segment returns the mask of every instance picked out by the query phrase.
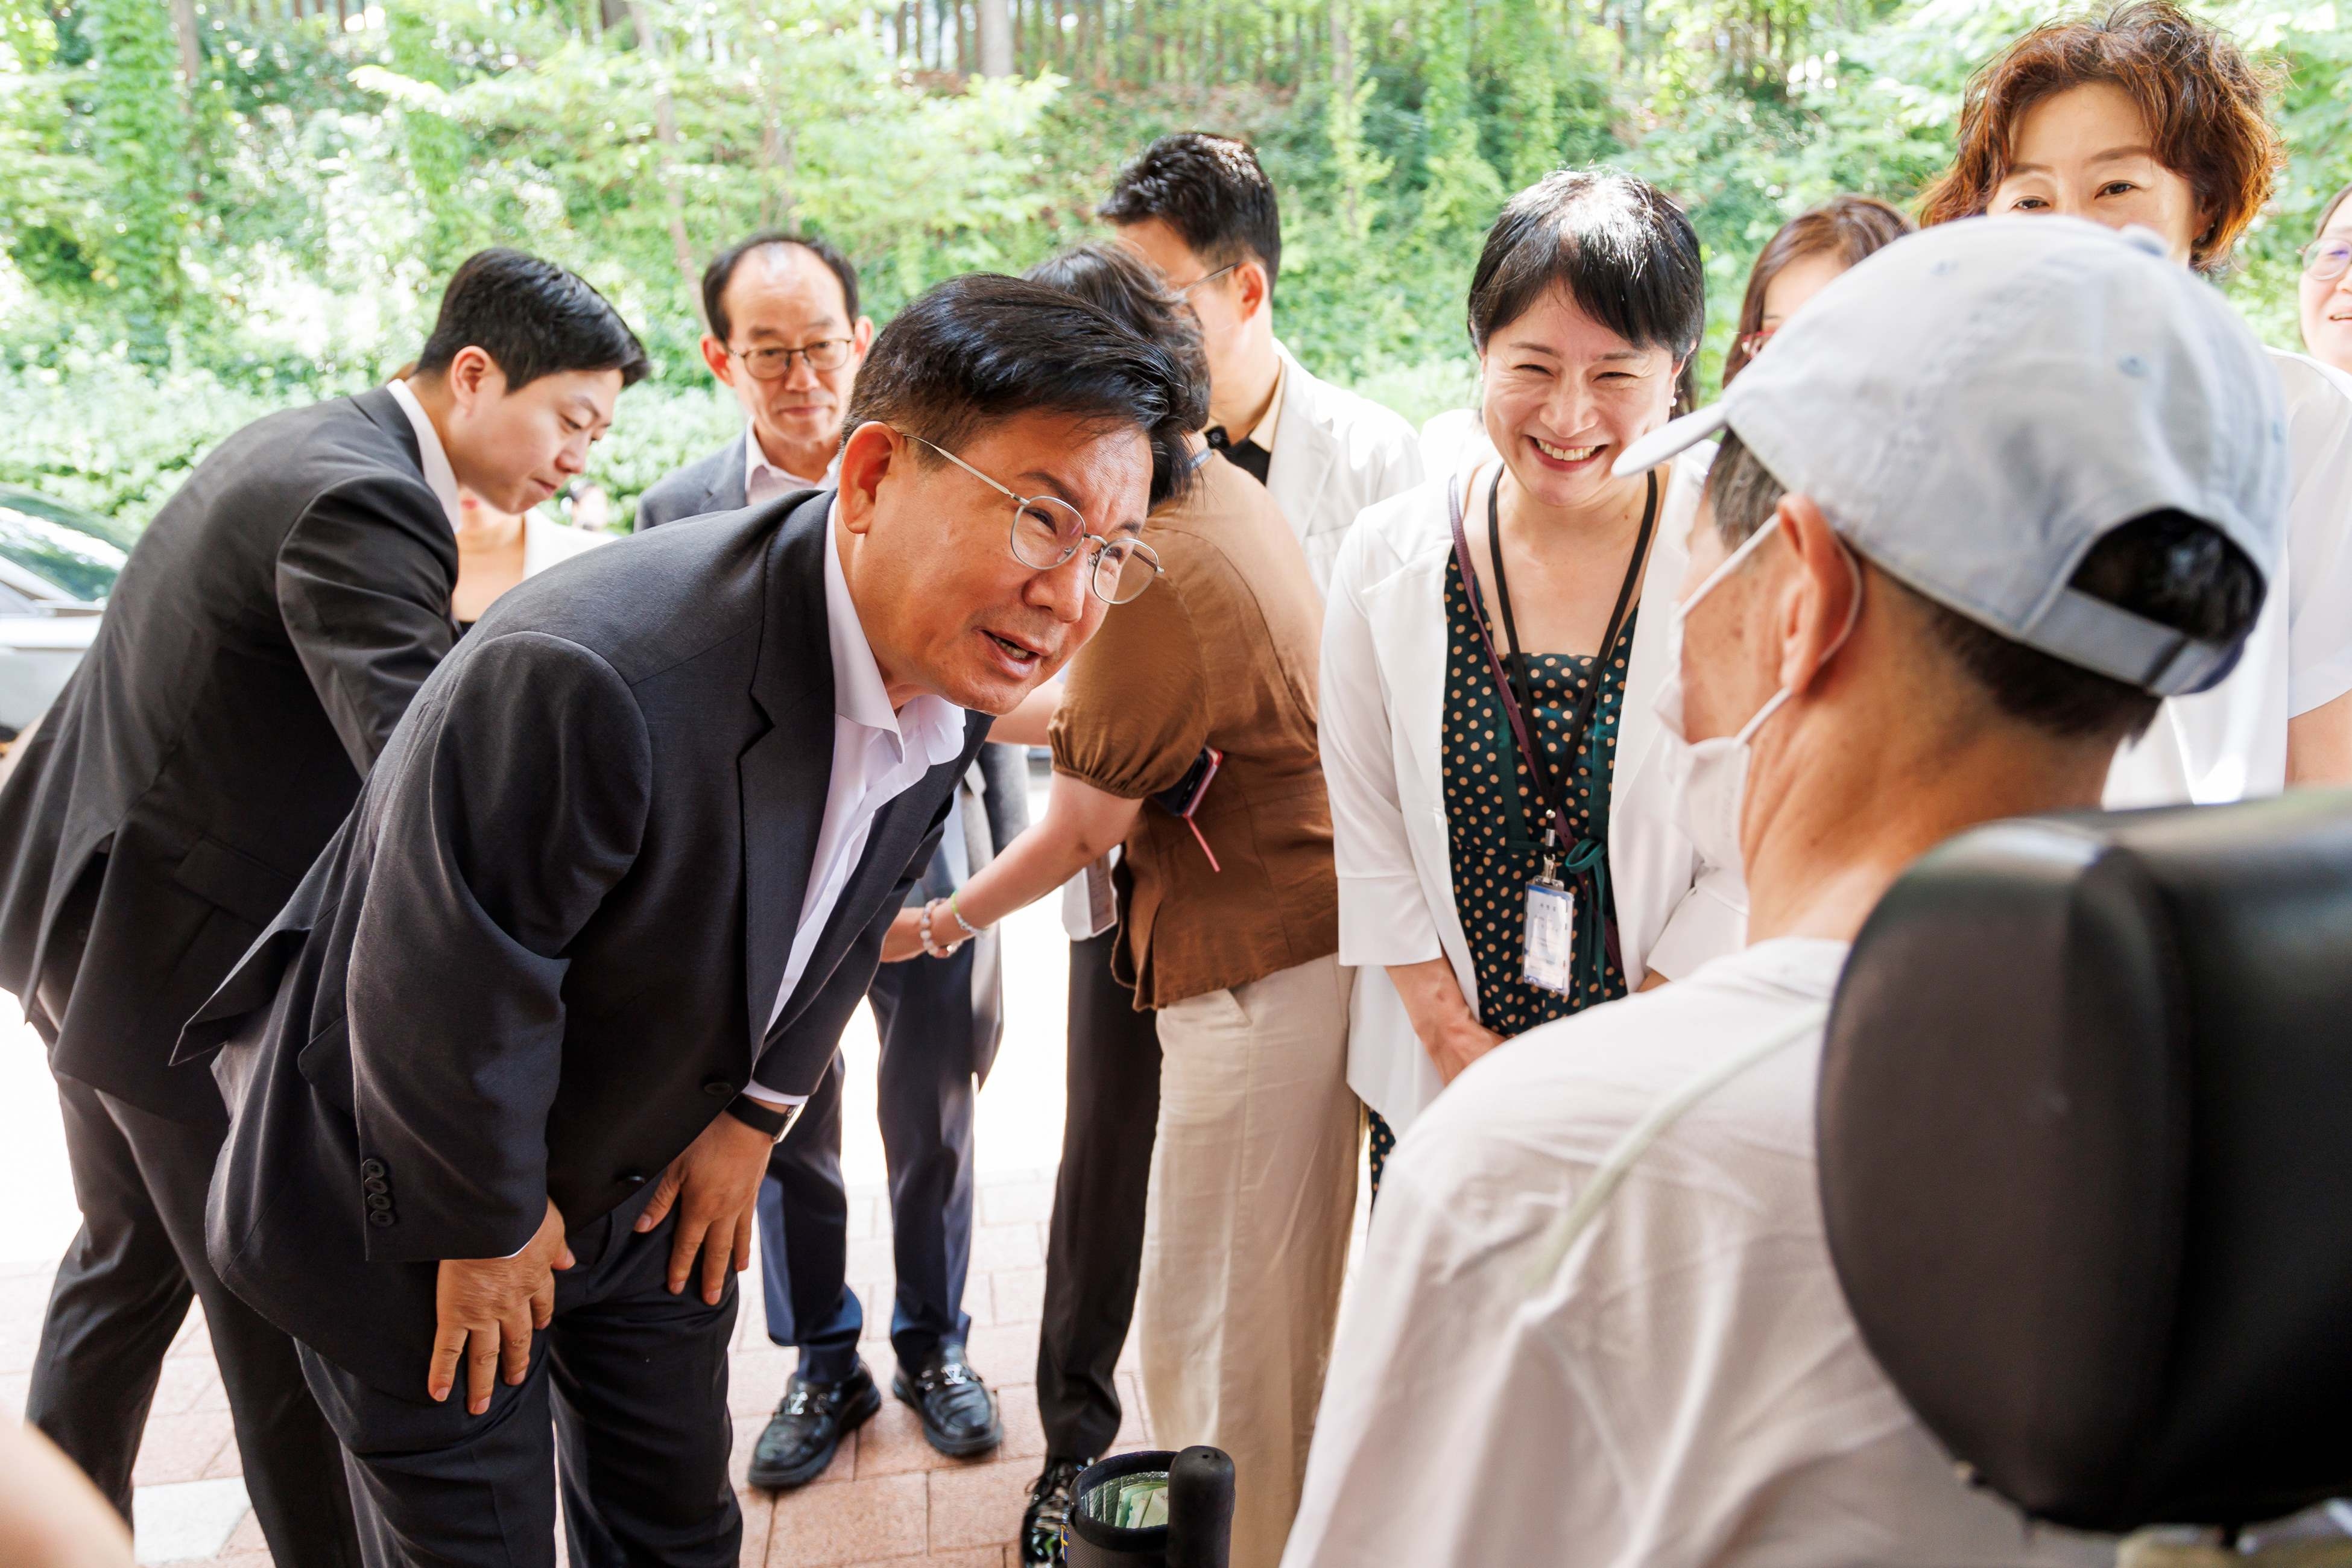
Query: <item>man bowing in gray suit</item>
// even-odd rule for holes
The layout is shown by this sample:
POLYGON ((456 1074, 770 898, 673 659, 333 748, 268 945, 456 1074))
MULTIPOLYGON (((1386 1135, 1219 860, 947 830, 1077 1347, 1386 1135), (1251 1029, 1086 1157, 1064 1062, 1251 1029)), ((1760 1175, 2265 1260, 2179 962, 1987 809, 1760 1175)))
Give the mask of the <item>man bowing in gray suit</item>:
MULTIPOLYGON (((919 1414, 927 1438, 942 1453, 965 1458, 995 1448, 1003 1436, 994 1397, 963 1356, 970 1319, 962 1309, 973 1222, 973 1103, 1001 1037, 1001 965, 992 931, 949 954, 883 968, 868 990, 881 1040, 877 1092, 891 1193, 896 1291, 891 1336, 898 1368, 893 1389, 919 1414)), ((718 256, 704 273, 705 361, 743 407, 744 435, 657 482, 639 500, 637 529, 746 506, 834 482, 845 416, 875 330, 858 310, 858 275, 845 258, 822 239, 766 232, 743 240, 718 256)), ((772 1342, 799 1348, 800 1362, 752 1455, 749 1479, 762 1487, 797 1487, 824 1471, 845 1435, 879 1409, 881 1392, 858 1354, 864 1307, 846 1281, 847 1199, 840 1168, 843 1065, 835 1060, 791 1138, 777 1146, 758 1200, 765 1315, 772 1342)), ((1027 824, 1025 765, 1017 748, 989 745, 957 798, 955 817, 911 897, 943 898, 1027 824)))

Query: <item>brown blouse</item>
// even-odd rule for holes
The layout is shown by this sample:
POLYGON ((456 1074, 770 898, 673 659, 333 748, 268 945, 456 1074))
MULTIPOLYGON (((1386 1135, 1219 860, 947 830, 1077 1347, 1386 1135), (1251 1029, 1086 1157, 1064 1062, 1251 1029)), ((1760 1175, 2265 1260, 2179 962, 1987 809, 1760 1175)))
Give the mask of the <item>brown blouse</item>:
POLYGON ((1297 538, 1264 488, 1220 455, 1209 455, 1190 497, 1153 513, 1143 536, 1162 562, 1161 577, 1134 602, 1110 608, 1098 633, 1075 659, 1050 733, 1055 769, 1119 798, 1144 798, 1181 783, 1205 745, 1225 753, 1194 819, 1223 869, 1215 871, 1186 823, 1149 800, 1125 842, 1118 972, 1145 1009, 1243 984, 1338 951, 1337 902, 1329 809, 1318 749, 1316 702, 1322 605, 1297 538))

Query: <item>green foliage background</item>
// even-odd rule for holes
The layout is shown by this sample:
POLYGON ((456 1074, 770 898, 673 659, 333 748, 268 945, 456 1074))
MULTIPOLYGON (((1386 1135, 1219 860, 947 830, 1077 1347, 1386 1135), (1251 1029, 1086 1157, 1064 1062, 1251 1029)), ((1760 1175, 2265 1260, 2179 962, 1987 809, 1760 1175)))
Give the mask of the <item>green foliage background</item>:
MULTIPOLYGON (((142 522, 214 440, 267 409, 370 384, 415 352, 448 268, 480 245, 516 244, 575 267, 621 305, 656 355, 656 377, 628 394, 593 472, 623 501, 734 426, 696 357, 692 276, 709 251, 756 225, 823 231, 859 262, 877 318, 936 279, 972 268, 1013 269, 1093 231, 1091 208, 1118 164, 1157 132, 1196 126, 1249 136, 1280 185, 1286 221, 1277 324, 1307 363, 1420 419, 1473 395, 1461 301, 1479 238, 1507 193, 1558 164, 1605 161, 1646 175, 1685 204, 1707 247, 1712 316, 1703 378, 1711 384, 1752 255, 1784 217, 1841 190, 1907 200, 1942 164, 1969 71, 2049 9, 1977 0, 1011 0, 1016 74, 976 75, 976 0, 393 0, 350 17, 289 17, 286 1, 0 0, 0 478, 142 522)), ((2326 195, 2352 176, 2352 35, 2333 3, 2232 1, 2201 7, 2277 66, 2291 168, 2226 287, 2270 341, 2293 345, 2294 257, 2326 195)))

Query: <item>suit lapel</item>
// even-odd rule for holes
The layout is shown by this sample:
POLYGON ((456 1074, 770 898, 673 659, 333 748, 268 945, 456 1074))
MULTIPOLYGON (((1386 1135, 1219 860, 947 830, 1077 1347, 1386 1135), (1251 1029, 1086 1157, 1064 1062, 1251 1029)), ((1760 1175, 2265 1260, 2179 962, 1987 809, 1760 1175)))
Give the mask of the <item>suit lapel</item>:
MULTIPOLYGON (((748 505, 748 473, 745 438, 740 437, 722 451, 719 468, 705 498, 705 510, 709 511, 739 510, 748 505)), ((818 585, 818 605, 822 607, 822 582, 818 585)))
POLYGON ((833 677, 824 590, 822 550, 829 547, 830 491, 819 491, 795 508, 780 527, 767 554, 762 629, 751 694, 772 725, 738 759, 745 896, 745 964, 750 1051, 754 1060, 772 1013, 800 915, 829 789, 834 737, 833 677))
MULTIPOLYGON (((944 797, 952 797, 956 784, 975 758, 971 720, 967 720, 967 748, 960 759, 929 769, 922 778, 882 808, 874 820, 864 851, 831 912, 795 994, 794 1001, 815 995, 873 915, 877 900, 885 899, 909 868, 944 797)), ((797 1008, 789 1008, 778 1026, 787 1023, 797 1008)))
MULTIPOLYGON (((1328 525, 1320 504, 1339 449, 1320 423, 1310 376, 1288 352, 1276 345, 1284 362, 1282 390, 1283 410, 1269 460, 1266 488, 1301 542, 1328 525)), ((1351 517, 1340 520, 1340 527, 1354 521, 1351 517)))

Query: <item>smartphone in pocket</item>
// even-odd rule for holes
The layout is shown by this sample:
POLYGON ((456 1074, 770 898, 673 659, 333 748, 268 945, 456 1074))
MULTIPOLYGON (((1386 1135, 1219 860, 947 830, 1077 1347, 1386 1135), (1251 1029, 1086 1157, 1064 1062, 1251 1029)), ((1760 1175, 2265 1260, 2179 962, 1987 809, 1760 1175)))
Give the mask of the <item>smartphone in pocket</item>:
POLYGON ((1212 745, 1204 748, 1177 784, 1149 797, 1152 804, 1186 822, 1209 861, 1213 871, 1221 871, 1221 867, 1197 823, 1196 813, 1208 789, 1222 766, 1223 752, 1212 745))

